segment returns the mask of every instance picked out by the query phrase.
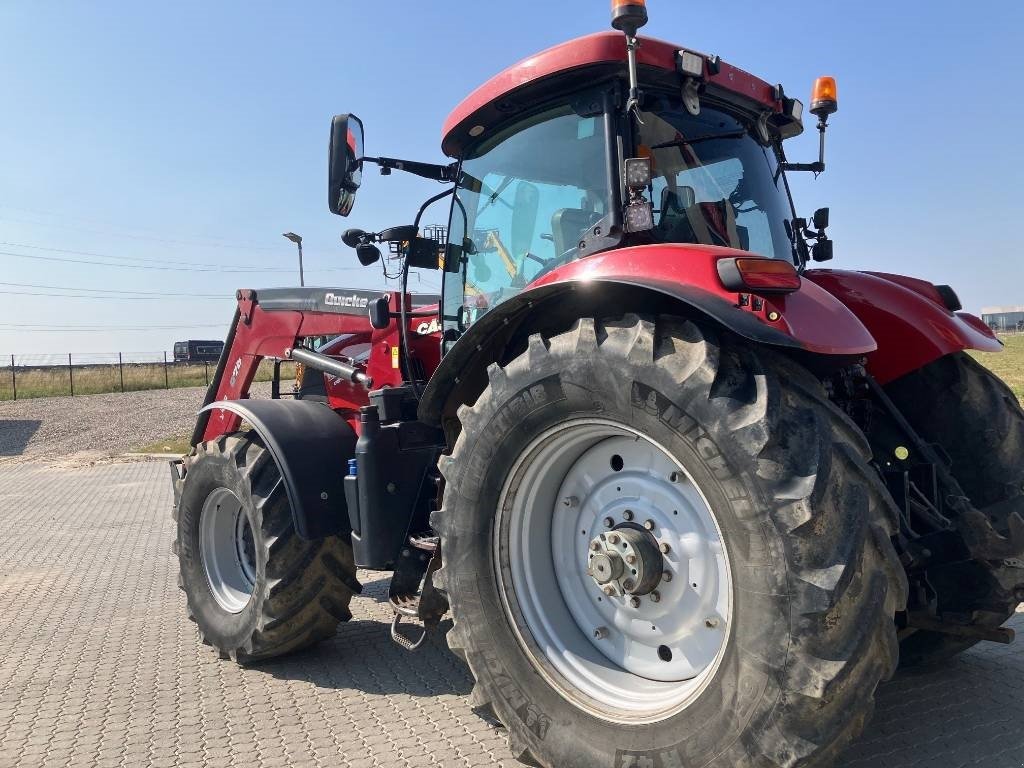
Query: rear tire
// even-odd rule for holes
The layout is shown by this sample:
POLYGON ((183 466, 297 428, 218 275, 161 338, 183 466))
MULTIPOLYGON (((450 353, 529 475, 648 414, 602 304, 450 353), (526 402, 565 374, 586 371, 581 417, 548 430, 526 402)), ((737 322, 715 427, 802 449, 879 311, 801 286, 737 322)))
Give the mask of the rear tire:
POLYGON ((198 446, 191 458, 175 514, 178 529, 174 549, 180 561, 179 586, 186 593, 189 618, 196 622, 201 640, 239 663, 249 663, 298 650, 333 636, 339 623, 350 619, 349 604, 354 592, 359 592, 350 542, 335 536, 316 541, 304 541, 295 534, 290 508, 276 463, 253 432, 226 435, 198 446))
MULTIPOLYGON (((949 470, 959 487, 948 491, 953 495, 966 495, 971 502, 965 513, 950 512, 968 551, 977 559, 941 570, 930 578, 938 594, 938 612, 955 621, 997 628, 1016 612, 1024 586, 1024 546, 1014 547, 1011 542, 1024 534, 1024 413, 1015 395, 1003 382, 964 352, 943 358, 886 386, 887 393, 914 429, 928 442, 939 446, 950 460, 949 470), (1001 539, 1000 552, 987 551, 984 542, 1001 539)), ((919 631, 901 640, 901 664, 908 666, 938 664, 980 642, 927 631, 919 631)))
MULTIPOLYGON (((630 315, 618 321, 581 320, 572 331, 547 339, 533 335, 526 351, 505 367, 490 366, 488 386, 473 405, 459 408, 462 430, 451 455, 439 465, 446 481, 443 508, 432 517, 446 563, 434 579, 450 599, 454 622, 448 644, 466 660, 476 680, 472 701, 483 715, 506 724, 514 756, 530 765, 582 768, 592 766, 826 766, 861 729, 871 714, 876 685, 891 675, 898 661, 894 614, 906 604, 906 579, 891 542, 897 519, 890 497, 869 465, 866 439, 830 402, 817 379, 787 359, 676 318, 645 319, 630 315), (711 511, 727 557, 731 600, 725 627, 698 616, 692 632, 719 643, 714 662, 702 658, 698 677, 667 679, 633 674, 587 646, 616 639, 612 633, 646 632, 639 620, 599 627, 573 626, 564 619, 579 591, 567 593, 564 580, 518 579, 517 515, 550 522, 556 547, 559 515, 574 515, 577 545, 548 552, 556 573, 591 547, 584 542, 606 527, 601 518, 619 501, 615 489, 652 508, 658 533, 674 515, 615 479, 600 493, 561 498, 560 474, 552 482, 539 474, 546 464, 553 475, 584 460, 558 454, 559 445, 586 457, 604 443, 574 448, 559 436, 581 425, 603 424, 635 439, 654 458, 629 468, 629 451, 617 451, 602 472, 646 477, 665 460, 675 461, 711 511), (588 679, 573 669, 594 670, 615 684, 585 689, 572 681, 588 679), (530 620, 538 595, 547 598, 552 611, 540 623, 530 620), (640 692, 654 691, 644 705, 640 692)), ((652 607, 663 619, 680 617, 691 595, 680 556, 671 588, 681 582, 687 594, 652 607)), ((646 496, 671 493, 645 479, 646 496)), ((532 523, 525 534, 541 554, 532 523)), ((578 477, 598 475, 589 463, 578 477)))

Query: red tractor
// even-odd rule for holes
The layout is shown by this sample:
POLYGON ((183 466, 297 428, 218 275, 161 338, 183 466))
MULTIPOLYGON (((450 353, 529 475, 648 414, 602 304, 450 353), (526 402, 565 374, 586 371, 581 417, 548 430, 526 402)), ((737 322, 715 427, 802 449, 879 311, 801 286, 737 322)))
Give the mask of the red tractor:
MULTIPOLYGON (((636 34, 648 17, 641 0, 619 0, 612 11, 616 31, 584 37, 538 54, 491 79, 454 110, 443 131, 448 166, 363 155, 363 124, 353 116, 335 117, 330 138, 330 211, 348 216, 365 166, 411 172, 446 185, 432 201, 451 208, 446 239, 413 224, 374 233, 350 229, 343 237, 367 266, 381 258, 379 243, 394 247, 402 268, 402 293, 312 288, 243 291, 187 457, 173 465, 180 581, 202 640, 239 664, 255 663, 333 637, 359 587, 357 568, 392 571, 393 636, 411 650, 450 612, 449 645, 473 671, 475 708, 505 724, 516 758, 539 766, 827 766, 870 718, 875 687, 902 665, 938 663, 982 640, 1009 642, 1013 633, 1002 626, 1024 596, 1024 414, 1011 392, 964 350, 998 351, 1001 343, 979 319, 963 312, 951 288, 899 275, 810 268, 832 257, 827 208, 807 220, 796 216, 786 173, 823 170, 824 162, 788 162, 783 143, 802 132, 802 104, 782 90, 714 57, 636 34), (301 383, 284 397, 277 377, 271 399, 248 399, 250 383, 263 358, 302 363, 301 383), (441 298, 412 297, 405 289, 410 268, 441 271, 441 298)), ((837 105, 834 80, 819 79, 810 107, 822 136, 837 105)))

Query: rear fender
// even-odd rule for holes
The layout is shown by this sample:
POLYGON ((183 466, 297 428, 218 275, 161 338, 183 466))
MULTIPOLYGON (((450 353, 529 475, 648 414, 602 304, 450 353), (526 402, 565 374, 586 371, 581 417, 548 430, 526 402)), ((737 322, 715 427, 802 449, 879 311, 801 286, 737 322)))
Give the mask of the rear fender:
POLYGON ((569 263, 537 280, 525 291, 495 307, 474 323, 446 354, 423 394, 419 413, 420 419, 436 425, 461 402, 472 402, 486 384, 486 367, 492 362, 504 362, 510 341, 532 332, 556 332, 571 326, 576 317, 615 315, 630 312, 677 314, 708 319, 753 342, 807 354, 857 358, 877 348, 865 326, 840 302, 813 283, 805 281, 799 291, 783 295, 746 295, 746 300, 724 288, 717 272, 717 260, 752 254, 731 249, 691 245, 658 245, 618 249, 569 263))
POLYGON ((323 403, 299 400, 247 400, 243 401, 220 401, 207 406, 199 413, 224 410, 249 423, 259 436, 279 468, 292 512, 296 532, 302 539, 313 540, 332 535, 351 533, 351 529, 343 483, 348 459, 355 456, 356 433, 344 418, 323 403))
POLYGON ((874 378, 884 385, 949 354, 969 349, 992 352, 1002 351, 1003 345, 981 319, 967 313, 950 311, 944 304, 942 296, 933 284, 914 278, 888 274, 833 270, 811 270, 804 273, 805 280, 815 284, 834 296, 855 314, 878 342, 878 349, 868 354, 868 369, 874 378))

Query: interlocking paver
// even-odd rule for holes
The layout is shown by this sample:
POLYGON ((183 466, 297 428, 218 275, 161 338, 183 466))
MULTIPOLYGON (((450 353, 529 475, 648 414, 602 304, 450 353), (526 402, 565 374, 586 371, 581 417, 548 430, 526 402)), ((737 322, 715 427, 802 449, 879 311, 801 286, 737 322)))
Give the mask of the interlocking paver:
MULTIPOLYGON (((472 687, 468 672, 436 636, 416 655, 407 654, 389 641, 386 575, 361 572, 365 592, 353 601, 353 618, 332 640, 311 651, 245 670, 222 660, 197 641, 193 623, 186 621, 169 544, 173 536, 166 466, 154 462, 67 469, 31 464, 0 467, 0 599, 5 619, 0 625, 0 767, 146 765, 186 768, 205 766, 340 766, 344 768, 513 766, 502 731, 478 719, 466 698, 472 687)), ((939 671, 904 674, 879 689, 876 715, 865 736, 848 750, 835 768, 899 768, 1022 767, 1024 755, 1024 646, 982 645, 939 671)), ((1024 631, 1024 613, 1010 624, 1024 631)))

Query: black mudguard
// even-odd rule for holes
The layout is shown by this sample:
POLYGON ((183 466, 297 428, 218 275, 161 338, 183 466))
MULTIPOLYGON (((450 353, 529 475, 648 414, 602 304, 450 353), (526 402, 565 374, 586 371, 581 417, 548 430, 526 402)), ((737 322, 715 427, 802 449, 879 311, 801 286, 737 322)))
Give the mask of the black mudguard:
POLYGON ((323 403, 298 400, 245 400, 215 402, 203 408, 200 414, 218 409, 228 410, 248 422, 260 437, 279 468, 292 511, 296 533, 303 539, 310 540, 352 532, 343 485, 348 460, 355 455, 356 433, 344 419, 323 403))

